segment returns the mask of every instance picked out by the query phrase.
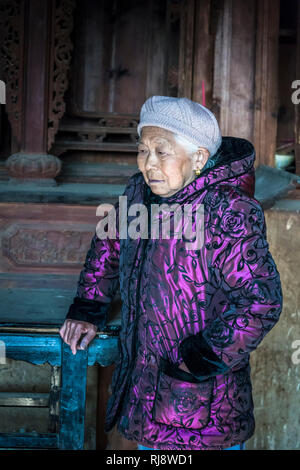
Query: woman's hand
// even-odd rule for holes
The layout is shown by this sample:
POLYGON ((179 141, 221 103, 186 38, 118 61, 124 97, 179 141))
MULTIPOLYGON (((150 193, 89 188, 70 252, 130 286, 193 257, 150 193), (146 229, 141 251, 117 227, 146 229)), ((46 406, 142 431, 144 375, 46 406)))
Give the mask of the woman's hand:
POLYGON ((75 320, 71 319, 67 319, 62 326, 59 331, 59 333, 64 342, 69 345, 71 349, 73 354, 75 355, 78 349, 86 349, 89 344, 94 338, 97 332, 97 327, 93 324, 88 322, 75 320), (80 338, 84 335, 82 339, 80 338))

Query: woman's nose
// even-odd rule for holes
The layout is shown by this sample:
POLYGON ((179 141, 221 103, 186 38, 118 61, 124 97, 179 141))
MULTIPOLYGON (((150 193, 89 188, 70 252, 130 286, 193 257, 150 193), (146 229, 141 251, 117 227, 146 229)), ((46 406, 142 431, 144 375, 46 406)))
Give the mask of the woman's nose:
POLYGON ((145 166, 145 168, 147 171, 151 169, 152 168, 157 168, 158 166, 158 159, 154 151, 153 152, 149 152, 149 154, 146 161, 145 166))

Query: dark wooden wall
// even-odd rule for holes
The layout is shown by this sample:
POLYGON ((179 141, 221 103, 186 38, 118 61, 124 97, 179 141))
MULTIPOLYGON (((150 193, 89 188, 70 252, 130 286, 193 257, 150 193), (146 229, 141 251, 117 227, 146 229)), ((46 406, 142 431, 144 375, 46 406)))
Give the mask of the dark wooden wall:
MULTIPOLYGON (((218 118, 223 135, 235 135, 249 139, 254 143, 257 154, 256 165, 263 164, 275 166, 274 154, 283 141, 290 140, 298 153, 299 137, 299 106, 291 104, 291 82, 297 78, 299 63, 299 2, 292 0, 288 3, 278 0, 152 0, 146 2, 137 0, 64 0, 60 3, 55 0, 44 0, 43 7, 35 0, 0 0, 2 41, 1 72, 3 77, 11 80, 6 109, 11 127, 11 153, 46 151, 68 162, 82 161, 89 162, 113 161, 134 162, 136 129, 142 103, 153 94, 188 97, 211 108, 218 118), (40 41, 36 40, 35 16, 39 18, 37 25, 44 34, 40 41), (284 110, 291 116, 287 119, 284 115, 284 110), (11 34, 8 26, 12 22, 11 34), (36 76, 41 78, 36 84, 36 76)), ((26 177, 25 164, 22 170, 26 177)))
MULTIPOLYGON (((188 97, 211 108, 218 118, 223 135, 232 135, 247 138, 254 143, 257 155, 256 164, 275 165, 274 152, 285 139, 294 141, 296 156, 296 172, 300 174, 299 105, 291 104, 291 80, 300 79, 300 1, 258 0, 127 0, 0 0, 1 78, 7 82, 7 106, 1 108, 1 154, 0 179, 5 180, 12 176, 18 181, 51 180, 60 184, 61 193, 48 206, 36 205, 36 201, 50 203, 42 188, 33 192, 38 199, 19 204, 7 198, 4 202, 5 212, 0 229, 0 235, 6 244, 0 258, 0 273, 12 276, 27 272, 39 275, 77 273, 82 260, 67 260, 66 266, 57 265, 57 243, 50 243, 53 231, 63 253, 70 244, 65 228, 66 220, 72 219, 72 240, 79 243, 78 257, 82 257, 87 251, 95 222, 96 197, 102 202, 106 202, 99 191, 87 208, 83 206, 90 182, 124 183, 136 160, 135 138, 140 109, 145 99, 154 94, 188 97), (64 186, 75 169, 78 186, 78 200, 72 199, 73 209, 69 205, 64 186), (42 239, 47 249, 40 248, 41 257, 47 255, 47 264, 32 262, 32 246, 42 239), (13 252, 13 240, 22 239, 20 252, 13 252), (286 26, 282 13, 284 8, 290 8, 289 19, 286 26), (26 225, 29 236, 23 237, 24 216, 31 220, 26 225), (17 153, 12 160, 3 161, 13 153, 17 153), (22 256, 22 266, 15 257, 22 256), (60 174, 60 164, 58 156, 64 168, 60 174), (45 221, 51 214, 51 224, 45 221), (91 178, 98 174, 98 181, 91 178)), ((99 413, 98 448, 106 446, 102 424, 113 366, 99 372, 99 413)), ((113 432, 109 444, 113 449, 129 446, 113 432)), ((115 187, 111 186, 111 194, 116 194, 115 187)))

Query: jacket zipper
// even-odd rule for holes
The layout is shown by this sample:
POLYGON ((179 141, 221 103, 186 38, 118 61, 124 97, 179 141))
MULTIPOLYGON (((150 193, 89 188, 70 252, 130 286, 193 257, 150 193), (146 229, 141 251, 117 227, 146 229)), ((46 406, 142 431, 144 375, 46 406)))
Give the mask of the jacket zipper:
POLYGON ((133 337, 132 348, 132 353, 133 357, 129 368, 126 387, 126 391, 125 393, 126 395, 129 387, 131 377, 131 373, 134 367, 137 358, 136 349, 137 336, 138 330, 137 325, 139 320, 140 304, 139 306, 140 296, 140 286, 143 266, 145 261, 144 257, 146 249, 148 243, 148 239, 147 238, 143 245, 142 252, 142 261, 140 271, 140 275, 138 281, 137 293, 136 302, 136 317, 134 321, 133 337))
POLYGON ((125 385, 124 390, 119 400, 119 404, 116 411, 114 420, 113 425, 119 417, 119 412, 122 408, 128 393, 131 381, 131 373, 134 367, 137 357, 135 349, 136 348, 137 334, 137 325, 139 318, 139 314, 140 286, 142 269, 144 264, 144 256, 146 248, 148 243, 148 239, 143 243, 142 252, 142 262, 140 270, 140 275, 138 281, 137 293, 136 302, 136 317, 134 321, 133 337, 132 346, 132 360, 127 373, 127 377, 125 385))
POLYGON ((149 213, 150 206, 147 203, 148 209, 148 237, 144 242, 144 239, 141 239, 143 244, 141 252, 142 260, 141 266, 140 268, 138 281, 136 301, 136 317, 134 321, 133 337, 132 346, 132 360, 130 365, 128 369, 126 382, 124 390, 120 398, 118 407, 116 412, 114 422, 118 417, 118 413, 120 409, 122 409, 124 401, 128 394, 131 381, 131 373, 133 369, 136 362, 137 356, 135 349, 136 349, 137 333, 137 326, 139 318, 139 314, 140 308, 139 304, 140 298, 140 286, 143 267, 145 259, 144 257, 146 249, 149 239, 149 233, 151 233, 149 213))

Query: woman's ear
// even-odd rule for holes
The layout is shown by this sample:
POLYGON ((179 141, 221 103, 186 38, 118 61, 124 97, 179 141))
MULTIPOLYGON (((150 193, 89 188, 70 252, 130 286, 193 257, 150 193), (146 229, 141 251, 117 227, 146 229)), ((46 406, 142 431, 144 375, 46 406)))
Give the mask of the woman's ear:
POLYGON ((200 169, 201 171, 204 166, 205 166, 208 159, 210 155, 209 151, 205 148, 203 147, 199 147, 197 151, 194 155, 194 168, 195 170, 200 169))

